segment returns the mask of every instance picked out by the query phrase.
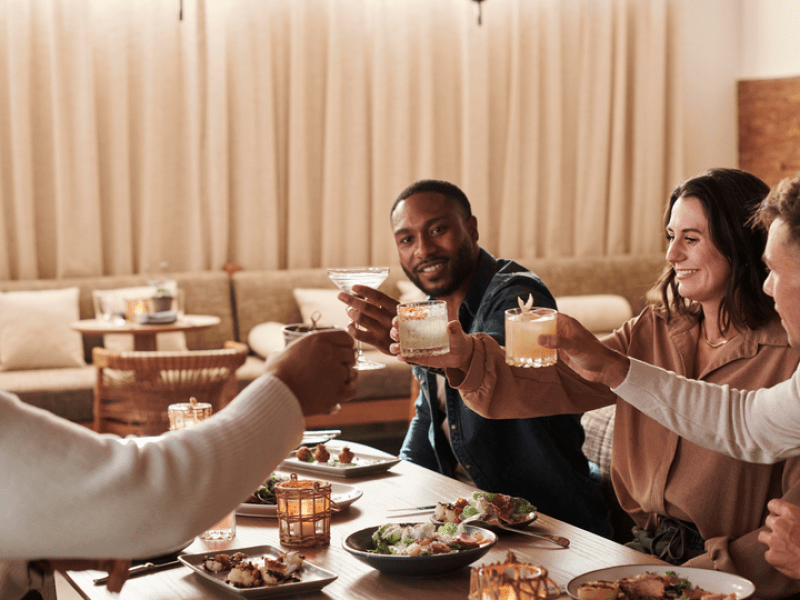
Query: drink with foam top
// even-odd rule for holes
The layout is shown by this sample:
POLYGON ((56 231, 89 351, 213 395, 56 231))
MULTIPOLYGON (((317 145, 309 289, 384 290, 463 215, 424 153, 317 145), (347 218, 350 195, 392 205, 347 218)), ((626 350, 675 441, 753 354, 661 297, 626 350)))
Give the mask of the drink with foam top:
POLYGON ((434 301, 406 302, 397 306, 399 338, 401 351, 400 356, 407 358, 427 356, 436 356, 449 352, 449 339, 447 331, 447 305, 443 300, 434 301))

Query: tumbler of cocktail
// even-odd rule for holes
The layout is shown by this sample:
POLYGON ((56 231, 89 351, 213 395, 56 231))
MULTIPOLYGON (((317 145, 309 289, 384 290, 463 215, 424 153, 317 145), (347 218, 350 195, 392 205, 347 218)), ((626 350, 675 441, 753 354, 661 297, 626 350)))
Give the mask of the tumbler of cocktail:
POLYGON ((399 304, 397 309, 400 351, 400 356, 406 358, 437 356, 449 352, 449 339, 447 329, 448 316, 446 302, 441 300, 405 302, 399 304))
POLYGON ((554 365, 557 361, 557 350, 544 347, 539 344, 538 339, 539 334, 556 334, 556 311, 548 308, 535 308, 527 309, 523 307, 505 310, 505 333, 506 363, 512 366, 531 368, 536 368, 554 365))

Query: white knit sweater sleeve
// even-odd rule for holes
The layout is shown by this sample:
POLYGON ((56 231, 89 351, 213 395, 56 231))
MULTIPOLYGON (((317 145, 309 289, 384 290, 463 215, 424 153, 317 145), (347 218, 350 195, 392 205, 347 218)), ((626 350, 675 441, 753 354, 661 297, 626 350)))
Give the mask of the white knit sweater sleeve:
POLYGON ((800 454, 800 369, 788 380, 771 388, 748 392, 686 378, 632 358, 631 368, 624 382, 613 391, 624 400, 685 438, 706 448, 726 454, 742 460, 759 463, 774 463, 800 454))
POLYGON ((9 394, 0 393, 0 507, 0 560, 74 557, 97 558, 131 558, 151 556, 192 538, 211 526, 246 498, 301 440, 304 425, 301 408, 291 391, 275 377, 262 376, 245 389, 230 405, 194 429, 170 433, 145 444, 93 432, 25 404, 9 394))

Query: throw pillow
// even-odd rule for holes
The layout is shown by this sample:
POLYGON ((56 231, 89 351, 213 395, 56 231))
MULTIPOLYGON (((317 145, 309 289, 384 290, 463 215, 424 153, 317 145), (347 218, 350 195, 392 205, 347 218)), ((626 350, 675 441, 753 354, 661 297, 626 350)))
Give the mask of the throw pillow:
POLYGON ((253 327, 248 335, 248 343, 252 351, 263 359, 267 359, 271 353, 280 351, 285 348, 285 342, 282 330, 284 324, 276 322, 265 322, 253 327))
POLYGON ((350 321, 347 315, 347 306, 336 298, 340 292, 338 289, 295 288, 293 291, 294 297, 299 307, 303 323, 311 325, 314 313, 318 312, 320 316, 316 325, 330 325, 346 329, 350 321))
POLYGON ((0 296, 0 371, 80 367, 85 366, 82 334, 71 328, 72 323, 79 320, 79 287, 56 290, 6 292, 0 296))
MULTIPOLYGON (((293 292, 295 299, 299 306, 303 324, 312 324, 312 317, 318 318, 315 323, 319 326, 332 326, 346 330, 350 322, 350 318, 347 314, 347 306, 336 298, 341 291, 337 289, 295 288, 293 292)), ((362 350, 375 349, 371 344, 362 344, 362 350)))
POLYGON ((555 297, 558 310, 580 321, 587 329, 600 337, 616 329, 633 316, 630 304, 623 296, 607 294, 595 294, 591 295, 555 297))

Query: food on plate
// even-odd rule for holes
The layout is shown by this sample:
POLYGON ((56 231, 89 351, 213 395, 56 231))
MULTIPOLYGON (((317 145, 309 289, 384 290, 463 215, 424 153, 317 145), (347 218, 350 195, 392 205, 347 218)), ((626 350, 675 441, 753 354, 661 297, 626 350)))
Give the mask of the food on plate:
POLYGON ((700 600, 736 600, 736 593, 722 594, 707 591, 693 586, 689 580, 680 577, 673 571, 668 571, 663 575, 652 573, 645 573, 621 579, 615 582, 605 581, 593 581, 582 584, 577 588, 577 595, 580 600, 700 600))
POLYGON ((338 460, 340 463, 347 464, 352 463, 355 455, 349 448, 348 446, 344 446, 340 451, 338 455, 338 460))
POLYGON ((253 504, 277 504, 274 488, 276 484, 289 480, 288 476, 272 473, 268 479, 246 500, 246 503, 253 504))
POLYGON ((459 498, 454 504, 438 502, 433 516, 434 520, 447 523, 460 523, 466 519, 478 515, 481 520, 495 515, 505 522, 512 523, 529 520, 529 516, 537 508, 523 498, 514 497, 498 493, 476 492, 469 499, 459 498))
POLYGON ((290 582, 296 582, 300 581, 296 574, 302 568, 304 556, 296 551, 290 551, 273 559, 265 556, 261 559, 249 559, 245 554, 238 552, 232 556, 225 554, 218 554, 203 561, 203 568, 214 573, 220 573, 227 570, 226 582, 238 588, 249 588, 273 585, 290 582))
POLYGON ((321 462, 328 462, 330 458, 330 454, 324 444, 318 444, 315 449, 313 456, 314 460, 321 462))
POLYGON ((580 600, 617 600, 619 592, 619 587, 617 582, 602 581, 596 581, 588 582, 578 587, 577 594, 580 600))
POLYGON ((305 446, 301 446, 301 447, 297 449, 295 455, 297 459, 306 462, 310 462, 314 460, 313 453, 309 448, 305 446))
POLYGON ((300 446, 295 453, 295 457, 299 460, 306 462, 312 462, 316 461, 324 463, 330 461, 330 454, 325 445, 321 443, 315 447, 314 452, 306 446, 300 446))
POLYGON ((203 561, 203 567, 208 571, 216 573, 230 569, 238 564, 243 560, 247 558, 246 555, 240 552, 236 552, 234 555, 222 554, 218 554, 203 561))
POLYGON ((372 537, 375 548, 373 552, 381 554, 389 554, 403 556, 424 556, 436 554, 444 554, 479 547, 484 540, 483 535, 478 531, 468 532, 466 526, 447 523, 438 527, 431 523, 421 523, 414 525, 387 524, 378 528, 372 537))

